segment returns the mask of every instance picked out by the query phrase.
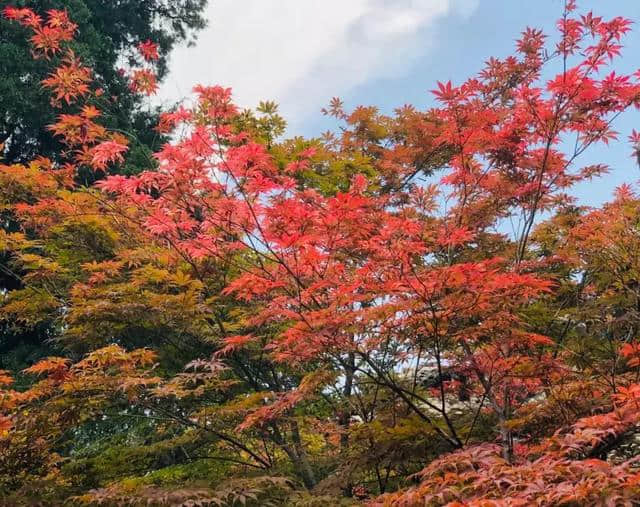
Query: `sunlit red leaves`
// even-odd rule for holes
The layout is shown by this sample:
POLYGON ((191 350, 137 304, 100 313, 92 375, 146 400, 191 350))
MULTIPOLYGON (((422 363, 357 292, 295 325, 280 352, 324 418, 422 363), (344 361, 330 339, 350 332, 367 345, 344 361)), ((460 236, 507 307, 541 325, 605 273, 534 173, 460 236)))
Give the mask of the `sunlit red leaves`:
POLYGON ((32 366, 24 370, 25 373, 41 376, 46 376, 55 382, 61 382, 67 377, 69 370, 69 366, 71 362, 69 359, 57 357, 52 357, 45 359, 38 362, 32 366))
POLYGON ((129 86, 131 90, 137 93, 141 93, 148 96, 153 95, 157 92, 158 88, 157 78, 154 72, 149 69, 136 69, 131 73, 129 86))
POLYGON ((41 51, 46 56, 52 55, 56 53, 60 50, 60 44, 61 38, 58 30, 46 26, 41 29, 39 29, 31 39, 31 42, 36 51, 41 51))
POLYGON ((283 288, 287 286, 286 280, 273 280, 266 277, 262 277, 255 274, 248 274, 245 276, 239 277, 228 285, 223 292, 226 294, 236 294, 239 299, 250 301, 257 297, 266 295, 279 288, 283 288))
POLYGON ((619 54, 620 46, 617 42, 629 29, 628 21, 618 17, 606 22, 592 16, 574 17, 569 10, 559 25, 563 39, 556 48, 559 53, 574 54, 582 47, 588 56, 576 64, 563 70, 545 84, 539 81, 541 70, 548 57, 543 57, 544 34, 535 30, 526 30, 518 46, 525 59, 490 60, 479 79, 473 78, 456 88, 450 83, 439 83, 434 95, 445 105, 438 113, 445 126, 439 141, 458 147, 462 154, 452 160, 453 172, 442 180, 455 188, 451 195, 465 202, 465 207, 458 212, 471 215, 484 206, 482 199, 492 202, 511 196, 530 208, 532 203, 542 211, 560 203, 561 199, 551 197, 553 193, 591 177, 593 172, 570 173, 573 158, 558 156, 563 150, 556 148, 563 133, 575 132, 584 147, 598 142, 607 143, 617 135, 610 127, 610 118, 638 101, 640 88, 636 77, 612 73, 600 75, 593 71, 610 62, 619 54), (591 47, 588 33, 594 34, 597 43, 591 47), (462 195, 474 194, 473 204, 462 195), (514 178, 513 168, 518 168, 518 176, 514 178), (539 147, 548 141, 547 149, 539 147), (489 157, 489 165, 482 161, 489 157))
POLYGON ((43 19, 32 10, 28 8, 19 8, 12 6, 6 6, 3 10, 3 14, 7 19, 17 21, 24 25, 34 29, 40 27, 43 19))
POLYGON ((549 346, 554 344, 553 340, 546 336, 535 333, 525 333, 524 338, 528 340, 530 344, 535 345, 549 346))
POLYGON ((617 391, 614 395, 614 398, 617 402, 625 404, 633 403, 639 408, 638 402, 640 402, 640 384, 632 384, 627 387, 623 386, 618 387, 617 391))
POLYGON ((468 242, 473 238, 473 233, 466 228, 457 228, 453 229, 445 227, 439 231, 438 240, 438 244, 445 246, 458 246, 468 242))
POLYGON ((623 345, 620 350, 621 354, 625 357, 629 365, 633 367, 640 366, 640 344, 636 342, 630 342, 623 345))
POLYGON ((242 431, 246 430, 254 426, 261 426, 279 418, 284 417, 301 402, 308 399, 327 382, 333 378, 332 372, 320 370, 309 374, 303 378, 298 387, 294 390, 276 395, 266 396, 265 406, 251 411, 241 424, 236 429, 242 431))
MULTIPOLYGON (((532 226, 541 211, 552 211, 568 201, 562 191, 605 170, 596 164, 575 171, 562 139, 573 133, 586 145, 614 138, 608 121, 638 98, 637 76, 592 73, 620 52, 616 42, 629 26, 623 19, 606 23, 590 15, 576 20, 569 16, 561 22, 560 53, 585 55, 583 61, 542 82, 545 37, 539 30, 526 30, 517 45, 518 56, 490 60, 481 74, 459 86, 441 82, 434 93, 442 106, 426 115, 407 107, 388 117, 371 107, 359 107, 350 113, 335 99, 327 112, 346 123, 339 136, 328 136, 319 149, 274 151, 250 133, 237 130, 238 111, 227 88, 197 86, 198 104, 163 115, 158 130, 165 133, 184 125, 184 133, 155 153, 158 169, 130 177, 112 176, 96 185, 105 220, 148 255, 116 248, 113 259, 81 264, 81 279, 73 282, 69 312, 93 316, 86 296, 105 302, 104 292, 121 283, 141 290, 152 310, 165 309, 179 299, 180 309, 210 312, 215 303, 203 296, 201 270, 217 270, 222 263, 233 267, 210 292, 247 310, 240 324, 216 337, 214 360, 190 362, 192 370, 163 381, 150 375, 157 355, 148 350, 129 352, 115 344, 98 350, 71 366, 65 359, 45 359, 26 371, 46 378, 21 401, 43 399, 61 381, 63 394, 126 395, 131 402, 150 389, 154 396, 181 399, 203 396, 209 389, 227 387, 234 381, 221 381, 222 362, 256 349, 272 366, 306 373, 286 387, 252 393, 246 405, 225 406, 239 431, 260 429, 290 418, 334 379, 331 370, 343 374, 343 356, 353 355, 362 369, 379 356, 389 363, 388 371, 366 370, 376 388, 386 389, 396 372, 444 345, 448 366, 467 377, 468 390, 483 401, 500 428, 517 433, 524 425, 518 411, 557 380, 575 372, 551 353, 558 342, 526 320, 527 305, 544 302, 555 287, 547 273, 551 262, 538 261, 536 251, 527 248, 528 231, 513 241, 495 230, 516 214, 532 226), (444 167, 445 205, 440 206, 436 188, 411 183, 421 167, 429 172, 432 167, 444 167), (321 191, 304 180, 334 169, 345 181, 321 191), (147 294, 147 284, 168 285, 172 290, 201 284, 181 300, 173 293, 147 294), (596 36, 595 46, 584 48, 586 33, 596 36)), ((437 461, 422 474, 419 487, 391 499, 391 505, 456 502, 486 505, 496 497, 513 498, 514 504, 554 504, 569 499, 589 502, 599 493, 589 481, 620 485, 610 467, 597 460, 567 462, 567 453, 589 449, 635 423, 629 406, 638 399, 637 385, 623 385, 613 396, 620 413, 596 415, 542 446, 543 458, 536 462, 525 444, 515 445, 512 464, 499 455, 510 438, 501 437, 502 450, 492 445, 473 446, 437 461)), ((128 143, 95 123, 101 111, 86 104, 77 115, 62 115, 51 129, 73 150, 75 162, 102 170, 123 161, 128 143)), ((29 197, 11 208, 23 222, 47 233, 81 209, 43 167, 37 177, 21 168, 2 169, 2 176, 25 188, 29 197)), ((71 103, 90 94, 91 73, 70 53, 44 85, 53 90, 55 101, 71 103)), ((609 244, 622 203, 608 211, 590 214, 570 234, 580 254, 609 244)), ((59 50, 70 22, 56 13, 37 34, 36 49, 49 55, 59 50)), ((151 69, 137 69, 130 78, 135 92, 152 94, 158 85, 151 69)), ((428 392, 444 407, 463 381, 452 380, 428 392)), ((158 47, 148 40, 137 47, 147 63, 158 59, 158 47)), ((28 12, 10 9, 7 15, 30 26, 43 23, 28 12)), ((620 351, 631 367, 639 365, 635 345, 627 344, 620 351)), ((37 257, 21 257, 41 269, 56 267, 37 257)))
POLYGON ((92 81, 91 70, 83 65, 73 52, 69 51, 63 60, 62 64, 54 70, 50 77, 42 81, 44 86, 51 89, 54 94, 54 101, 57 102, 63 101, 69 104, 78 98, 89 94, 89 85, 92 81))
POLYGON ((208 86, 196 85, 193 91, 197 94, 199 102, 200 108, 211 120, 218 121, 228 119, 234 116, 238 111, 237 107, 233 104, 231 99, 232 93, 230 88, 226 88, 219 86, 208 86))
POLYGON ((13 379, 9 372, 8 372, 4 370, 0 370, 0 386, 7 386, 12 384, 13 383, 13 379))
MULTIPOLYGON (((105 141, 92 148, 91 152, 92 154, 92 168, 100 170, 104 170, 111 164, 120 163, 124 161, 124 155, 128 150, 128 146, 122 142, 116 141, 105 141)), ((120 141, 127 141, 121 138, 120 141)))
POLYGON ((222 357, 244 347, 253 340, 253 335, 237 335, 235 336, 230 336, 223 339, 223 347, 216 352, 216 355, 222 357))
POLYGON ((51 374, 56 374, 62 371, 67 371, 69 366, 70 360, 58 357, 50 357, 37 363, 30 367, 24 370, 27 373, 36 375, 51 374))
MULTIPOLYGON (((46 21, 29 9, 22 9, 8 7, 3 10, 6 17, 32 29, 34 33, 31 42, 36 57, 42 56, 49 57, 65 51, 58 65, 41 84, 52 91, 52 105, 60 107, 64 103, 68 105, 80 102, 91 95, 98 97, 104 93, 102 89, 92 90, 91 85, 93 81, 91 69, 83 64, 71 49, 63 47, 62 43, 72 41, 77 28, 76 24, 71 21, 66 11, 49 10, 46 15, 46 21)), ((74 150, 64 153, 72 159, 68 168, 75 164, 92 166, 103 171, 109 164, 122 162, 126 140, 121 136, 107 135, 106 129, 94 121, 102 114, 95 106, 88 104, 81 105, 81 111, 76 114, 63 114, 49 129, 62 139, 65 144, 74 150), (102 146, 92 146, 99 142, 102 146)), ((131 86, 134 91, 147 94, 153 94, 157 88, 157 78, 151 69, 133 69, 131 77, 131 86)), ((149 41, 140 44, 138 49, 147 61, 154 61, 157 57, 157 45, 149 41)))
POLYGON ((453 87, 451 81, 445 83, 437 82, 438 89, 432 90, 432 92, 436 97, 440 101, 445 103, 458 97, 459 93, 457 89, 453 87))
POLYGON ((48 127, 48 129, 63 140, 65 144, 71 147, 86 146, 94 143, 106 137, 107 133, 106 128, 91 120, 99 115, 99 111, 89 106, 89 109, 78 115, 63 114, 58 117, 56 122, 48 127))
POLYGON ((37 57, 50 57, 55 55, 60 52, 62 48, 61 43, 71 41, 78 26, 71 22, 66 11, 54 10, 47 11, 47 20, 44 24, 42 18, 29 8, 17 8, 9 6, 4 8, 4 16, 8 19, 17 21, 24 26, 30 28, 34 33, 30 40, 34 49, 34 55, 37 57))
POLYGON ((180 105, 175 111, 161 113, 160 119, 157 130, 162 133, 169 133, 180 124, 188 122, 192 120, 192 112, 180 105))
POLYGON ((138 45, 138 49, 146 61, 150 62, 158 60, 159 56, 158 49, 158 45, 150 40, 142 42, 138 45))
POLYGON ((636 482, 638 475, 631 462, 616 466, 598 459, 572 460, 563 455, 552 454, 529 460, 520 460, 514 465, 507 464, 499 455, 499 448, 491 445, 480 445, 451 454, 434 462, 415 477, 423 479, 420 484, 402 493, 385 495, 369 503, 372 507, 407 507, 417 505, 435 505, 491 507, 502 505, 560 505, 573 502, 596 505, 612 501, 622 504, 631 503, 638 498, 638 493, 633 488, 625 489, 623 485, 636 482))

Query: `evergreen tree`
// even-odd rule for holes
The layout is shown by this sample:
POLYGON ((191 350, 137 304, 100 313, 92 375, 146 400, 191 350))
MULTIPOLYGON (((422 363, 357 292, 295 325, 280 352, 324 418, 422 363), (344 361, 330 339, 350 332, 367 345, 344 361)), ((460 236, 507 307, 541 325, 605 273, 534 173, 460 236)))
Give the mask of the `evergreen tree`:
MULTIPOLYGON (((191 43, 196 33, 206 25, 202 14, 208 0, 119 0, 111 2, 100 0, 0 0, 0 9, 8 6, 29 7, 42 14, 51 9, 67 10, 78 25, 77 37, 73 43, 74 51, 93 68, 96 80, 105 91, 98 104, 109 121, 108 128, 126 132, 132 139, 132 150, 124 167, 124 172, 133 172, 148 159, 148 155, 158 141, 150 126, 156 114, 142 108, 142 96, 130 90, 127 80, 119 73, 119 68, 128 65, 135 56, 134 50, 137 44, 150 40, 158 44, 159 54, 156 71, 159 80, 166 76, 168 56, 177 43, 191 43)), ((51 70, 51 62, 41 59, 32 59, 26 29, 0 18, 0 143, 4 143, 4 160, 9 163, 27 161, 37 156, 55 157, 60 151, 60 144, 46 127, 52 123, 56 112, 49 106, 50 96, 41 84, 51 70)))

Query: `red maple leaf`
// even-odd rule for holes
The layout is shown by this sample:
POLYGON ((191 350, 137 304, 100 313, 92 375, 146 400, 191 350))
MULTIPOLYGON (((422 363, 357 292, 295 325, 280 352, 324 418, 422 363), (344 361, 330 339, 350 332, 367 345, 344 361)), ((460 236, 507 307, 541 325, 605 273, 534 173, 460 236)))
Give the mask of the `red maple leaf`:
POLYGON ((149 62, 158 60, 159 58, 158 45, 149 40, 139 43, 138 48, 144 59, 149 62))
POLYGON ((91 150, 92 156, 92 166, 96 169, 104 170, 109 163, 123 162, 124 158, 123 154, 128 150, 127 146, 115 141, 106 141, 96 146, 91 150))

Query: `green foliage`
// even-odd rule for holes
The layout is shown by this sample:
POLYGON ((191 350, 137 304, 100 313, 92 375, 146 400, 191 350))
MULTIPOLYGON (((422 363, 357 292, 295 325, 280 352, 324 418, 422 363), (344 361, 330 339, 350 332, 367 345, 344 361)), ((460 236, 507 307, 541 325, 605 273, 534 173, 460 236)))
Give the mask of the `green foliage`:
MULTIPOLYGON (((579 131, 587 144, 611 138, 610 120, 640 100, 640 77, 591 79, 592 69, 620 52, 616 41, 628 30, 629 22, 619 17, 608 23, 588 15, 567 22, 574 4, 566 1, 563 38, 554 55, 569 52, 590 33, 602 43, 584 47, 583 62, 548 83, 539 83, 548 55, 541 32, 526 30, 515 58, 491 61, 483 74, 459 87, 438 83, 439 109, 421 113, 408 105, 387 116, 370 106, 346 112, 337 98, 326 112, 339 120, 339 132, 312 139, 282 139, 286 125, 272 102, 262 103, 256 111, 238 111, 225 87, 198 87, 195 106, 172 110, 159 118, 162 132, 183 131, 154 155, 160 170, 108 178, 88 187, 108 167, 133 173, 138 167, 117 167, 125 151, 137 165, 150 154, 129 147, 114 123, 103 126, 90 120, 111 112, 102 95, 80 83, 68 91, 62 78, 51 88, 84 110, 57 123, 56 130, 78 151, 71 157, 80 167, 44 160, 0 166, 2 272, 14 282, 0 299, 0 322, 7 333, 44 335, 55 356, 27 340, 1 359, 10 371, 0 371, 0 498, 9 505, 306 506, 490 504, 502 500, 519 505, 630 504, 640 499, 640 474, 634 460, 615 465, 610 453, 640 425, 640 290, 640 197, 624 186, 613 202, 594 210, 572 207, 564 189, 601 171, 598 167, 575 172, 560 140, 579 131), (513 237, 497 231, 507 218, 524 217, 526 225, 513 237), (445 167, 446 198, 424 179, 445 167), (79 124, 97 132, 74 141, 79 124), (534 229, 542 211, 551 217, 534 229)), ((181 19, 180 9, 202 9, 203 2, 123 3, 119 16, 155 9, 137 33, 117 28, 134 41, 148 29, 165 54, 200 18, 181 19), (169 24, 149 24, 157 15, 169 24)), ((89 38, 92 2, 70 2, 89 38)), ((69 35, 65 15, 54 11, 36 33, 48 28, 69 35)), ((97 70, 101 69, 89 46, 79 38, 76 51, 97 70)), ((126 58, 132 41, 111 39, 109 52, 126 58)), ((27 26, 34 12, 9 10, 7 16, 27 26)), ((150 132, 151 113, 139 127, 150 132)), ((129 91, 132 114, 139 99, 129 91)), ((82 77, 88 67, 70 65, 82 77)), ((153 42, 142 53, 156 53, 153 42)))
MULTIPOLYGON (((133 49, 137 43, 151 39, 159 45, 161 58, 158 64, 159 77, 166 75, 168 55, 178 43, 192 41, 197 31, 204 27, 205 22, 201 15, 208 0, 149 1, 127 0, 119 2, 116 9, 112 4, 98 0, 0 0, 0 10, 6 6, 31 7, 42 14, 51 9, 64 9, 73 14, 73 21, 79 25, 77 40, 72 44, 77 54, 92 66, 104 94, 96 98, 97 104, 107 115, 107 127, 130 134, 136 141, 123 172, 137 172, 144 167, 149 167, 149 154, 161 141, 150 128, 156 121, 156 113, 144 110, 140 96, 130 92, 126 78, 117 72, 123 61, 133 58, 133 49)), ((32 59, 26 30, 7 20, 0 19, 0 107, 3 113, 0 119, 0 143, 5 142, 4 159, 8 161, 27 161, 39 156, 56 157, 62 147, 45 127, 53 123, 55 116, 49 104, 50 97, 40 84, 51 71, 50 62, 32 59)))
MULTIPOLYGON (((103 111, 105 127, 126 134, 131 140, 131 148, 124 163, 114 170, 124 174, 133 174, 155 165, 150 154, 166 140, 155 131, 159 110, 145 104, 141 95, 132 92, 126 77, 120 74, 119 67, 133 62, 136 44, 150 39, 159 45, 160 58, 155 68, 160 79, 166 75, 169 54, 178 44, 193 42, 195 35, 206 25, 202 14, 208 0, 122 0, 116 5, 100 0, 0 0, 0 10, 7 6, 32 7, 41 15, 50 9, 66 9, 78 26, 77 37, 71 44, 73 51, 93 68, 97 86, 103 89, 103 94, 92 99, 93 103, 103 111)), ((0 157, 5 163, 30 161, 37 157, 47 157, 57 161, 63 147, 47 128, 59 112, 68 113, 76 111, 71 105, 58 112, 50 106, 50 96, 40 83, 51 73, 53 62, 32 57, 28 32, 15 23, 0 17, 0 143, 0 157)), ((98 231, 99 225, 78 225, 78 221, 60 226, 56 238, 48 247, 60 251, 55 255, 63 266, 72 266, 78 269, 83 258, 97 260, 109 257, 110 239, 98 231), (91 256, 93 248, 101 251, 96 257, 91 256)), ((23 360, 23 368, 40 352, 54 353, 55 349, 48 340, 56 334, 55 324, 38 319, 29 320, 30 330, 19 331, 13 326, 2 325, 0 332, 0 367, 23 360)), ((18 289, 24 284, 21 267, 14 264, 10 274, 7 270, 12 261, 4 253, 0 253, 0 265, 6 267, 0 273, 0 291, 18 289)), ((30 291, 13 294, 12 300, 28 306, 31 314, 52 309, 50 296, 30 291)), ((77 180, 89 186, 98 175, 84 168, 77 176, 77 180)), ((9 214, 3 214, 2 229, 15 230, 16 225, 9 214)))

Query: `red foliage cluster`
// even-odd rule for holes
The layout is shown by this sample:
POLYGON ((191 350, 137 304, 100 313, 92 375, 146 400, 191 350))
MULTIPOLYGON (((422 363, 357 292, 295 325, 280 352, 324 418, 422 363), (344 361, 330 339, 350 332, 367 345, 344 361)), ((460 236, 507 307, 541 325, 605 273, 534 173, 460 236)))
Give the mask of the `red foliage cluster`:
MULTIPOLYGON (((621 51, 620 39, 630 30, 630 20, 575 15, 575 4, 568 1, 558 27, 561 39, 549 52, 543 33, 528 28, 521 36, 515 56, 490 60, 480 75, 458 86, 442 82, 434 92, 441 106, 424 116, 408 108, 397 113, 404 140, 388 149, 366 137, 377 113, 365 107, 347 115, 336 100, 328 112, 355 127, 323 145, 323 152, 343 156, 365 152, 376 164, 375 175, 351 174, 348 187, 328 193, 300 182, 307 173, 320 165, 316 148, 299 150, 284 164, 258 136, 238 127, 240 115, 228 88, 197 86, 195 105, 164 114, 157 129, 168 133, 184 125, 186 134, 155 153, 158 168, 132 176, 108 176, 93 188, 105 213, 136 231, 136 241, 165 250, 188 266, 194 279, 204 286, 200 271, 221 262, 235 270, 221 285, 219 293, 253 309, 242 325, 256 332, 221 334, 213 361, 190 365, 209 369, 196 380, 215 378, 234 354, 255 346, 277 367, 299 369, 297 384, 276 392, 258 393, 263 403, 243 410, 237 433, 269 429, 332 383, 357 383, 359 377, 386 391, 406 413, 418 419, 448 451, 415 476, 419 486, 374 500, 371 505, 541 505, 624 503, 638 500, 640 477, 632 461, 616 465, 595 458, 605 445, 637 426, 640 385, 628 376, 605 393, 590 417, 578 417, 540 439, 519 430, 536 399, 553 400, 564 386, 577 383, 591 387, 593 371, 580 378, 560 340, 531 323, 526 309, 558 295, 560 282, 551 267, 562 260, 578 264, 604 246, 614 248, 629 224, 616 221, 629 198, 624 189, 612 207, 588 214, 569 232, 573 245, 548 257, 531 248, 533 230, 541 213, 564 211, 574 202, 565 191, 608 170, 603 165, 578 166, 578 157, 592 145, 616 138, 611 122, 623 111, 640 105, 640 74, 621 75, 609 70, 621 51), (417 160, 427 150, 446 155, 446 170, 438 187, 414 184, 417 160), (417 388, 415 378, 427 355, 457 375, 458 381, 442 382, 426 394, 417 388), (477 401, 470 427, 458 423, 451 408, 451 392, 465 388, 464 395, 477 401), (496 422, 491 442, 469 442, 481 414, 496 422), (520 228, 511 240, 497 230, 511 217, 521 217, 520 228), (561 61, 559 73, 545 81, 542 68, 561 61), (401 369, 415 368, 414 383, 398 380, 401 369), (572 152, 565 148, 568 137, 576 140, 572 152)), ((96 350, 76 364, 57 358, 44 359, 25 372, 45 377, 27 392, 7 391, 1 406, 4 413, 63 392, 124 392, 132 400, 149 387, 155 397, 187 395, 185 376, 165 381, 150 374, 155 355, 146 349, 128 352, 114 345, 96 350)), ((101 111, 86 104, 77 115, 62 115, 52 129, 70 149, 73 162, 104 171, 124 160, 128 140, 95 123, 101 111)), ((64 13, 49 11, 46 24, 29 9, 6 8, 4 14, 34 31, 34 52, 46 57, 58 54, 76 29, 64 13)), ((67 49, 58 68, 43 84, 53 91, 55 101, 77 104, 91 92, 90 72, 67 49)), ((70 216, 76 203, 44 187, 41 198, 12 207, 21 222, 44 229, 59 216, 70 216)), ((131 260, 124 257, 87 267, 91 277, 71 289, 81 294, 106 284, 131 260)), ((133 71, 131 89, 152 95, 158 87, 152 70, 144 68, 133 71)), ((640 365, 638 343, 627 339, 618 352, 631 369, 640 365)), ((137 47, 148 64, 158 59, 157 46, 148 41, 137 47)), ((269 459, 232 439, 259 466, 269 467, 269 459)), ((350 419, 336 409, 335 418, 347 435, 350 419)), ((11 415, 0 418, 0 431, 11 431, 11 415)), ((51 166, 42 181, 54 186, 51 166)), ((8 385, 12 380, 2 372, 0 384, 8 385)))

